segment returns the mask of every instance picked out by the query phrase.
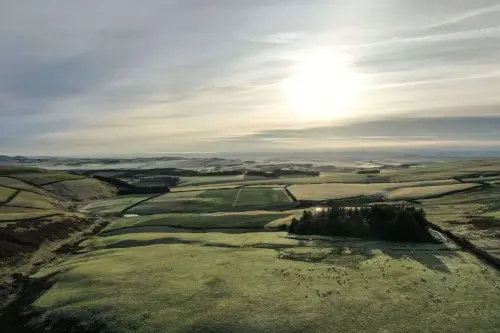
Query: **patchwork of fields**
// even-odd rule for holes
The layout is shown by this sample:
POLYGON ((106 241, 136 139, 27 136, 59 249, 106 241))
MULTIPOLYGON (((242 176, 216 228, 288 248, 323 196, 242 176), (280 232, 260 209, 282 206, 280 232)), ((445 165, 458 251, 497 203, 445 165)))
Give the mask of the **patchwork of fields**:
MULTIPOLYGON (((342 332, 497 332, 500 321, 500 273, 444 236, 440 244, 402 243, 343 238, 291 235, 279 230, 305 209, 322 210, 313 203, 330 199, 343 200, 362 196, 389 202, 411 200, 425 209, 428 220, 467 239, 500 257, 500 187, 484 183, 496 179, 465 178, 465 183, 452 177, 469 175, 484 167, 490 172, 495 168, 480 161, 461 161, 407 170, 370 175, 330 172, 317 177, 266 179, 244 179, 240 176, 188 177, 169 193, 126 195, 117 196, 113 188, 96 180, 62 173, 22 170, 13 178, 0 167, 0 204, 0 223, 0 227, 20 225, 25 230, 36 222, 64 224, 67 218, 84 218, 88 213, 105 217, 110 223, 97 235, 88 237, 64 257, 39 267, 30 277, 31 285, 41 284, 46 287, 27 307, 42 314, 27 325, 55 325, 60 318, 72 320, 84 333, 106 328, 111 332, 332 332, 338 330, 342 332), (76 206, 81 213, 67 212, 69 205, 76 206)), ((28 323, 21 313, 13 313, 8 322, 28 323)))

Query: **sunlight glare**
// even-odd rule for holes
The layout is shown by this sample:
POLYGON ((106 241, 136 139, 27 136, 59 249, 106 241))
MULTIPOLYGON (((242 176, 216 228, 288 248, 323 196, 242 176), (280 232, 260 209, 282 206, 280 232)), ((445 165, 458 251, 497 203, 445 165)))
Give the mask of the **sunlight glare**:
POLYGON ((352 62, 346 57, 333 52, 318 51, 305 54, 299 58, 291 76, 284 80, 284 91, 289 108, 300 117, 307 120, 328 120, 349 117, 348 111, 355 105, 363 86, 361 76, 354 70, 352 62))

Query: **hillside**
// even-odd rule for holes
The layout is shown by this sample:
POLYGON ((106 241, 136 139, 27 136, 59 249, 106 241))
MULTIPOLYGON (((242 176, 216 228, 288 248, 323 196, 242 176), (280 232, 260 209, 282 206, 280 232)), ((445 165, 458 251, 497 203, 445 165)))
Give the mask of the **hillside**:
POLYGON ((358 174, 354 172, 325 172, 316 177, 292 177, 249 179, 232 175, 181 177, 178 185, 167 192, 117 195, 113 186, 85 176, 43 170, 3 173, 0 190, 0 223, 3 227, 3 237, 12 239, 0 254, 7 258, 23 253, 35 253, 24 260, 36 268, 24 271, 17 292, 11 291, 11 300, 0 320, 0 324, 15 331, 71 327, 80 332, 330 332, 334 326, 344 332, 371 332, 374 326, 381 332, 496 332, 500 317, 500 241, 500 213, 499 160, 488 159, 454 162, 376 174, 358 174), (386 230, 395 230, 403 237, 394 238, 378 231, 385 226, 386 230), (84 234, 64 247, 56 241, 84 234), (59 245, 45 247, 48 240, 59 245), (412 237, 417 230, 425 237, 412 237), (340 216, 330 215, 341 210, 340 216))

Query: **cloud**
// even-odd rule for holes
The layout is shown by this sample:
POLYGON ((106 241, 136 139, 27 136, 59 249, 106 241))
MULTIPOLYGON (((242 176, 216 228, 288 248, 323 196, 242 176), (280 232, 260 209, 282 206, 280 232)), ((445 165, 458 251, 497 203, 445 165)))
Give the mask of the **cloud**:
MULTIPOLYGON (((0 153, 47 154, 104 154, 108 151, 127 153, 203 150, 214 151, 255 149, 257 144, 284 149, 293 148, 304 139, 312 147, 324 143, 318 132, 345 146, 343 131, 361 131, 363 127, 330 127, 301 131, 296 129, 317 126, 315 121, 291 114, 281 83, 293 73, 301 54, 328 49, 353 59, 353 70, 365 78, 366 84, 356 107, 349 111, 349 121, 359 122, 374 118, 426 115, 441 112, 440 117, 451 117, 470 113, 494 116, 500 113, 494 106, 500 103, 495 87, 499 84, 500 43, 499 12, 496 1, 457 1, 453 7, 433 1, 354 0, 350 1, 213 1, 209 4, 196 0, 152 0, 142 4, 132 0, 88 1, 73 3, 55 0, 25 4, 18 1, 0 0, 0 149, 0 153)), ((381 145, 391 141, 422 143, 432 142, 427 130, 436 126, 446 128, 439 119, 438 124, 415 122, 407 133, 388 135, 374 125, 369 126, 359 139, 349 138, 352 142, 377 142, 381 145)), ((479 140, 474 129, 461 126, 465 138, 479 140)), ((460 140, 444 131, 435 140, 460 140)), ((483 131, 496 138, 496 131, 483 131)))

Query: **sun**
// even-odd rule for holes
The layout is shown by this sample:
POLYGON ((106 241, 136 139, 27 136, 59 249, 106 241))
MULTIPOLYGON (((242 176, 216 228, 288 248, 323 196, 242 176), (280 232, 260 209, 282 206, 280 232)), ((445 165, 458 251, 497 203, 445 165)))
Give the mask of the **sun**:
POLYGON ((293 67, 291 75, 283 81, 283 88, 289 109, 302 118, 309 120, 328 120, 348 117, 350 109, 355 105, 363 86, 361 75, 355 71, 352 63, 345 57, 331 51, 317 51, 302 55, 297 60, 297 64, 293 67))

